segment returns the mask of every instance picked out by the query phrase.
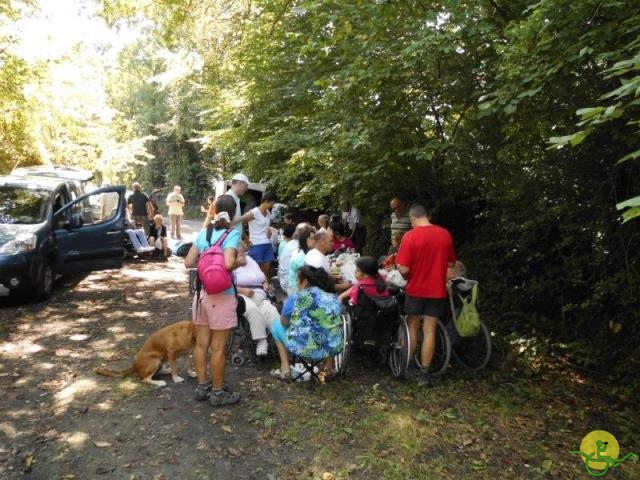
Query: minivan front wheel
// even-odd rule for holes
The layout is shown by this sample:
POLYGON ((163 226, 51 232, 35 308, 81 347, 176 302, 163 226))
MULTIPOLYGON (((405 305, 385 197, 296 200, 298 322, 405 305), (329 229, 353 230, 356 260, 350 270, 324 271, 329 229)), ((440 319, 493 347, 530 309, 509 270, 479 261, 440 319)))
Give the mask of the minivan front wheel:
POLYGON ((51 297, 55 275, 52 265, 48 262, 45 261, 40 267, 36 281, 34 296, 36 301, 44 301, 51 297))

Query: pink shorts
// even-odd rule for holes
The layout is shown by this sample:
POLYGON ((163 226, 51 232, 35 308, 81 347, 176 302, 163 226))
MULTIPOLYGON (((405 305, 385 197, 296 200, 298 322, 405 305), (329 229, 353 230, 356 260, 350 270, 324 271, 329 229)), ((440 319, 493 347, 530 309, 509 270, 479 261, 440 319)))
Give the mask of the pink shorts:
POLYGON ((202 290, 200 297, 199 304, 197 304, 197 292, 194 296, 192 307, 193 317, 193 322, 197 325, 209 326, 210 330, 223 330, 237 328, 237 315, 236 311, 237 305, 237 300, 235 295, 223 293, 217 294, 208 294, 202 290))

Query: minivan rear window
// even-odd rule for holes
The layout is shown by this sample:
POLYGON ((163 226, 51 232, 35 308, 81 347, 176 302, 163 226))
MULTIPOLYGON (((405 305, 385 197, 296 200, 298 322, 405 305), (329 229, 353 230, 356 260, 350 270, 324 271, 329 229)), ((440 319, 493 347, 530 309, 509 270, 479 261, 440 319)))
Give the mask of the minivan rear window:
POLYGON ((44 222, 48 206, 51 196, 51 192, 46 190, 35 190, 22 187, 8 186, 0 186, 0 224, 34 224, 44 222))

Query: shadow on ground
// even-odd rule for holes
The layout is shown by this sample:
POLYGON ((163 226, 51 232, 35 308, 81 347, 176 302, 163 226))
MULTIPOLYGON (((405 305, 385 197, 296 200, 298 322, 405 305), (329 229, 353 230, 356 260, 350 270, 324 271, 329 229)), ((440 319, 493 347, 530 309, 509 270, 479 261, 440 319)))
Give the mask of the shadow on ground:
MULTIPOLYGON (((57 290, 49 303, 3 306, 0 336, 0 479, 163 478, 167 479, 386 478, 587 478, 581 461, 567 452, 577 449, 585 434, 598 428, 613 432, 620 442, 622 453, 639 447, 636 399, 627 397, 606 384, 551 365, 527 370, 505 361, 492 370, 476 374, 453 369, 432 389, 425 390, 414 380, 401 382, 391 379, 387 371, 371 368, 365 360, 356 358, 347 378, 312 390, 305 385, 285 385, 268 378, 268 365, 229 368, 228 380, 244 394, 240 405, 217 410, 192 400, 193 379, 157 390, 141 384, 137 378, 115 379, 96 376, 92 370, 103 363, 112 368, 126 368, 146 337, 163 325, 190 318, 186 273, 178 258, 165 263, 129 263, 119 271, 97 272, 57 290)), ((607 473, 607 478, 639 478, 639 463, 629 462, 607 473)))

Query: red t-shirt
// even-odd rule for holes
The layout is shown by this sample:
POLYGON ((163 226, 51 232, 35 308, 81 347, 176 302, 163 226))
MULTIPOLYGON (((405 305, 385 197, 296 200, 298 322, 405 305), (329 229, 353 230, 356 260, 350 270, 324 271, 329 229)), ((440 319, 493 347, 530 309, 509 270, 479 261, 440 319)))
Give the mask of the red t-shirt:
POLYGON ((448 264, 456 261, 451 234, 445 229, 435 225, 417 226, 403 236, 396 259, 396 264, 404 266, 409 268, 409 277, 406 291, 409 296, 421 298, 446 298, 446 276, 448 264))
POLYGON ((334 237, 333 244, 333 251, 336 251, 342 249, 350 248, 355 249, 355 246, 351 238, 347 237, 346 237, 341 241, 334 237))

